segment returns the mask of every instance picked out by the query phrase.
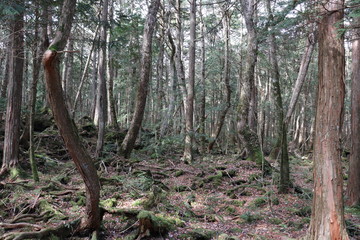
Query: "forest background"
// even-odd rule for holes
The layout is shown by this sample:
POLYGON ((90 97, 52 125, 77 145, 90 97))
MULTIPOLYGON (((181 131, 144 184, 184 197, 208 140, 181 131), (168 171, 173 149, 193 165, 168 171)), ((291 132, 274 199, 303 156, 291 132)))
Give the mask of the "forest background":
MULTIPOLYGON (((357 234, 357 214, 349 215, 348 233, 345 228, 344 198, 353 211, 359 203, 360 198, 359 95, 359 1, 255 1, 251 0, 231 1, 124 1, 105 0, 101 1, 5 1, 0 2, 1 31, 0 52, 2 148, 2 208, 15 210, 3 218, 6 239, 22 239, 24 232, 8 231, 19 228, 4 220, 16 219, 27 209, 28 214, 41 215, 45 212, 40 200, 47 195, 64 196, 41 185, 47 180, 48 162, 55 160, 56 169, 72 169, 73 165, 62 168, 61 164, 73 161, 80 174, 66 173, 79 181, 66 180, 66 195, 75 193, 68 187, 81 185, 80 176, 86 185, 75 189, 84 189, 85 209, 80 221, 74 221, 63 234, 97 235, 110 234, 99 230, 103 218, 108 215, 124 215, 138 220, 130 226, 114 227, 115 237, 126 234, 137 239, 170 232, 169 223, 159 226, 159 205, 167 201, 171 192, 199 195, 208 182, 220 188, 226 186, 226 196, 239 201, 233 210, 221 209, 250 228, 253 221, 266 221, 243 209, 254 201, 264 201, 273 206, 273 195, 282 194, 309 196, 303 205, 313 198, 312 212, 300 207, 308 219, 286 236, 300 237, 309 226, 308 239, 346 239, 357 234), (131 174, 154 182, 131 200, 142 201, 141 208, 120 208, 122 196, 114 197, 103 185, 124 185, 124 177, 131 174), (159 187, 153 168, 166 170, 170 160, 172 175, 163 173, 166 178, 196 173, 192 183, 178 183, 170 188, 159 187), (17 194, 8 194, 17 185, 26 189, 25 195, 41 189, 35 203, 19 205, 17 194), (109 207, 99 200, 105 196, 115 201, 109 207), (252 188, 244 203, 240 196, 248 188, 252 188), (312 169, 315 177, 308 176, 312 169), (253 181, 260 185, 254 189, 253 181), (343 189, 343 179, 348 180, 343 189), (314 194, 310 192, 314 182, 314 194)), ((164 210, 183 219, 185 209, 206 222, 228 222, 201 213, 191 204, 180 210, 164 210)), ((252 233, 236 233, 228 229, 220 233, 249 238, 252 233)), ((32 223, 20 227, 42 229, 32 223)), ((44 236, 60 234, 55 231, 47 231, 44 236)), ((217 229, 210 238, 222 236, 217 229)), ((71 203, 62 199, 64 206, 71 203)), ((124 187, 123 194, 130 192, 124 187)), ((174 235, 187 234, 180 231, 174 235)))

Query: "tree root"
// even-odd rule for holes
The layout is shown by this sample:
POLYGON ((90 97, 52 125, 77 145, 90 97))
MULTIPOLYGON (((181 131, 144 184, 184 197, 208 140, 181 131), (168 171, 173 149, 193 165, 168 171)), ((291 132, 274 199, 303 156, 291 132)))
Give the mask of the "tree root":
POLYGON ((10 223, 16 223, 20 221, 20 220, 24 221, 24 219, 28 219, 28 218, 32 219, 36 221, 40 221, 44 219, 50 212, 51 211, 44 211, 44 212, 39 215, 40 214, 22 214, 15 217, 10 223))
POLYGON ((11 232, 1 237, 0 239, 5 240, 12 240, 33 239, 49 239, 52 235, 55 236, 62 238, 66 238, 67 237, 72 236, 77 233, 82 219, 78 219, 71 222, 63 224, 59 226, 54 228, 52 227, 43 229, 43 230, 35 232, 11 232))
POLYGON ((5 229, 15 229, 28 227, 33 228, 38 230, 42 228, 42 226, 35 224, 28 223, 24 222, 19 222, 21 223, 0 223, 0 227, 4 228, 5 229))

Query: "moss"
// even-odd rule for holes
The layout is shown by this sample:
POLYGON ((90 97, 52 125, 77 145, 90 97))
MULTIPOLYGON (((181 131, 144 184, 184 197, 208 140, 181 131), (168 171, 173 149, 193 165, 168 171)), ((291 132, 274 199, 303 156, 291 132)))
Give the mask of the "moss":
POLYGON ((234 214, 236 211, 236 209, 230 206, 226 207, 225 211, 230 214, 234 214))
POLYGON ((175 186, 174 189, 176 192, 182 192, 191 190, 189 187, 184 185, 179 185, 181 186, 175 186))
POLYGON ((184 171, 182 170, 178 170, 180 171, 176 171, 174 175, 176 177, 182 176, 184 173, 184 171))
MULTIPOLYGON (((243 222, 248 223, 253 223, 255 222, 264 219, 258 214, 253 214, 249 212, 245 212, 247 213, 242 214, 240 217, 243 222)), ((240 223, 242 223, 241 221, 240 223)))
POLYGON ((230 203, 236 206, 240 207, 244 206, 244 205, 246 202, 246 200, 232 200, 230 203))
POLYGON ((150 211, 147 211, 143 210, 138 213, 137 218, 140 222, 141 228, 142 226, 141 232, 145 231, 149 231, 150 235, 155 236, 155 235, 167 233, 169 231, 174 230, 176 226, 184 226, 184 222, 177 218, 169 217, 162 215, 157 215, 150 211))
POLYGON ((282 220, 278 218, 270 218, 268 221, 272 224, 278 225, 282 223, 282 220))
POLYGON ((46 212, 54 218, 62 220, 66 220, 67 218, 62 212, 56 209, 45 199, 39 201, 38 205, 41 210, 41 212, 46 212))
POLYGON ((311 207, 309 206, 305 206, 305 207, 298 209, 294 212, 297 215, 303 217, 309 217, 311 214, 311 207))
POLYGON ((223 175, 221 171, 219 171, 215 174, 217 175, 213 175, 209 176, 206 178, 204 180, 205 183, 213 182, 216 185, 222 184, 221 183, 223 175))
POLYGON ((102 200, 100 202, 100 206, 111 208, 116 206, 117 204, 117 200, 114 198, 108 198, 110 199, 102 200))
POLYGON ((215 238, 216 232, 211 230, 200 228, 196 228, 198 229, 194 229, 186 233, 180 235, 180 239, 195 240, 209 240, 213 239, 214 236, 215 238))
POLYGON ((254 199, 250 204, 251 206, 256 207, 261 207, 267 204, 268 198, 266 197, 261 197, 254 199))

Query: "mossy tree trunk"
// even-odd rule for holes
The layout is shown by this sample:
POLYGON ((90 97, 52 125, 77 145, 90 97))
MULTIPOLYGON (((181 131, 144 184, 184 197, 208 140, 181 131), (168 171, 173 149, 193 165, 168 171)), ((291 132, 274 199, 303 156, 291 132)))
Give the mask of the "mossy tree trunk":
POLYGON ((76 5, 76 0, 65 0, 63 4, 61 16, 56 36, 50 45, 48 50, 44 53, 43 64, 45 72, 46 86, 48 99, 54 116, 55 121, 68 151, 84 181, 86 190, 86 200, 85 217, 83 218, 78 231, 82 232, 95 230, 99 229, 101 221, 99 207, 100 185, 96 169, 91 158, 82 144, 77 131, 76 127, 71 118, 66 105, 65 102, 61 85, 61 80, 59 72, 59 54, 64 48, 69 37, 76 5))
POLYGON ((263 155, 258 137, 254 125, 254 116, 255 112, 250 110, 254 110, 254 103, 255 79, 255 66, 257 61, 258 45, 255 18, 256 3, 252 0, 241 0, 241 9, 245 19, 246 28, 248 32, 247 37, 247 48, 246 65, 243 80, 243 84, 241 89, 238 108, 239 120, 237 125, 239 136, 247 152, 248 159, 257 163, 261 167, 265 167, 264 172, 271 171, 268 162, 264 161, 263 155))

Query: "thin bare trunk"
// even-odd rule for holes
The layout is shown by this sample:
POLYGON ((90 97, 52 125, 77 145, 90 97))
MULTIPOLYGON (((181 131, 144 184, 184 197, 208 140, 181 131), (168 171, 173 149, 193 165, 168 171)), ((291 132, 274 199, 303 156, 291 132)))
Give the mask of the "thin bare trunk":
MULTIPOLYGON (((349 180, 347 190, 347 198, 348 196, 347 204, 351 206, 360 205, 360 29, 358 28, 353 30, 354 34, 353 38, 355 39, 352 43, 352 67, 351 104, 352 104, 351 111, 351 144, 350 159, 349 176, 349 180)), ((360 24, 360 18, 358 17, 354 22, 354 24, 360 24)))
POLYGON ((153 34, 156 23, 156 17, 160 4, 160 0, 152 0, 148 13, 145 24, 142 51, 141 70, 140 83, 136 99, 135 108, 133 118, 129 129, 121 146, 121 153, 127 158, 129 158, 134 147, 136 139, 139 133, 140 128, 142 123, 146 102, 150 77, 151 70, 152 50, 152 44, 153 34))
POLYGON ((307 39, 307 43, 306 45, 305 52, 302 57, 300 66, 297 78, 294 87, 292 91, 292 94, 287 113, 286 114, 285 120, 285 124, 288 124, 293 113, 300 94, 303 85, 305 81, 312 55, 314 48, 316 44, 316 34, 317 34, 315 30, 313 30, 309 35, 307 39))
POLYGON ((107 100, 106 75, 106 61, 107 39, 107 33, 108 11, 108 0, 103 0, 102 4, 101 19, 102 24, 100 30, 100 41, 98 73, 97 97, 96 100, 96 109, 98 118, 96 124, 98 127, 98 134, 97 141, 95 157, 100 157, 102 153, 104 142, 105 130, 107 119, 107 100))
POLYGON ((230 69, 229 56, 230 48, 229 50, 230 32, 230 17, 229 6, 225 4, 223 12, 224 15, 223 20, 224 36, 225 40, 224 53, 224 69, 223 76, 225 87, 226 94, 225 95, 226 100, 225 101, 225 105, 219 115, 218 123, 217 124, 215 130, 212 135, 210 141, 208 145, 208 151, 211 151, 220 134, 222 128, 224 124, 226 115, 231 105, 231 98, 230 75, 230 69))
POLYGON ((71 113, 73 120, 75 117, 75 115, 77 106, 80 96, 83 85, 84 85, 87 74, 88 69, 90 65, 92 54, 93 56, 93 51, 95 47, 95 42, 97 37, 99 26, 100 25, 98 25, 95 32, 94 37, 90 51, 90 52, 86 61, 85 65, 80 82, 75 98, 72 108, 72 113, 71 113))

